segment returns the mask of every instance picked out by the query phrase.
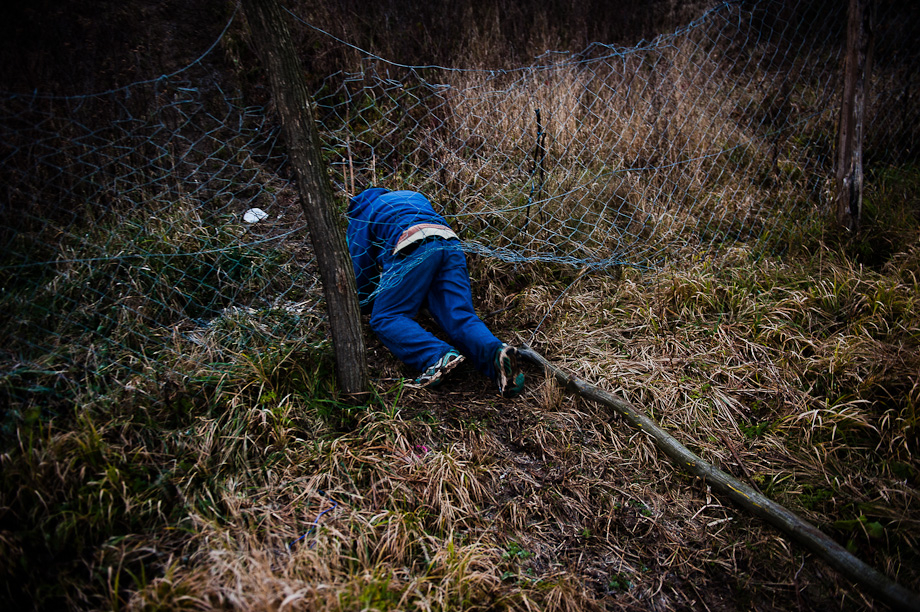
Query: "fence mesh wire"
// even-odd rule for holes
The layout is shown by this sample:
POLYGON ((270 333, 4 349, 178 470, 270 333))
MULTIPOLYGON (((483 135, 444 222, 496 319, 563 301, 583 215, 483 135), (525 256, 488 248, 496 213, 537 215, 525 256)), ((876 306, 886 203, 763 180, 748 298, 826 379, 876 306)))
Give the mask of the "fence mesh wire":
MULTIPOLYGON (((792 3, 769 1, 722 3, 675 32, 629 49, 595 43, 578 53, 551 53, 518 70, 471 70, 398 66, 367 54, 362 72, 331 74, 314 94, 325 155, 339 204, 368 185, 422 190, 458 231, 468 252, 509 262, 545 262, 602 271, 621 265, 646 266, 744 241, 766 250, 781 250, 792 224, 817 220, 830 207, 846 18, 845 2, 792 3)), ((317 275, 276 120, 265 108, 249 107, 193 65, 174 74, 103 93, 63 98, 38 93, 0 96, 0 214, 3 395, 23 401, 51 390, 65 395, 72 382, 115 374, 123 382, 168 371, 176 351, 199 346, 204 362, 220 363, 224 351, 258 350, 260 346, 310 337, 322 322, 317 275)), ((896 2, 880 4, 867 121, 866 159, 874 165, 909 164, 918 147, 917 57, 896 2)), ((290 14, 291 28, 313 27, 290 14)))

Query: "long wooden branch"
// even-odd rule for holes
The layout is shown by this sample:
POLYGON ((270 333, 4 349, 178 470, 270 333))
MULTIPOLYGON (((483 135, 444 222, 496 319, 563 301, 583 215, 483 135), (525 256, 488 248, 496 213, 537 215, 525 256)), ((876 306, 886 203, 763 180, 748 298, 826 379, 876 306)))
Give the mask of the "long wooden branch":
POLYGON ((542 367, 570 392, 576 392, 583 397, 608 407, 621 416, 633 427, 648 434, 659 449, 681 468, 705 481, 716 491, 729 497, 755 515, 775 526, 791 539, 817 555, 842 574, 868 591, 872 596, 897 610, 920 610, 920 596, 896 583, 883 574, 857 558, 828 536, 802 518, 766 497, 757 491, 707 462, 689 450, 642 412, 625 400, 576 378, 551 363, 527 345, 519 349, 522 358, 542 367))

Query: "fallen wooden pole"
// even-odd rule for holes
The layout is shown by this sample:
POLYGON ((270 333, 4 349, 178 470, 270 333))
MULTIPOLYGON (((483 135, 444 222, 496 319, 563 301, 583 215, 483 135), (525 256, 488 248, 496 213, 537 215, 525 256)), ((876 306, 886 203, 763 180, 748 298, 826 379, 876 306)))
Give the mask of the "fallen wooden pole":
POLYGON ((863 562, 807 521, 699 457, 685 447, 650 418, 627 401, 568 374, 526 345, 518 350, 523 358, 542 367, 569 391, 610 408, 625 419, 633 427, 647 433, 659 449, 686 471, 702 479, 716 491, 727 496, 757 516, 772 524, 796 542, 820 557, 832 567, 857 584, 865 588, 872 596, 897 610, 920 610, 920 596, 896 583, 880 572, 863 562))

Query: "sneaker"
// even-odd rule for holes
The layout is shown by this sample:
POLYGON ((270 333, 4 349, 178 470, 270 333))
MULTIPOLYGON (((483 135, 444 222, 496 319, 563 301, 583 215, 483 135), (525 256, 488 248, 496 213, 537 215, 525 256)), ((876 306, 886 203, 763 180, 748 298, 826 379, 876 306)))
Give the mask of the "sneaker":
POLYGON ((496 374, 496 381, 498 385, 500 394, 506 398, 515 398, 524 391, 525 376, 518 366, 518 351, 513 347, 504 343, 501 348, 496 351, 494 363, 496 374))
POLYGON ((415 384, 422 388, 433 388, 440 384, 444 376, 458 365, 464 361, 465 357, 455 350, 451 349, 440 358, 432 365, 415 381, 415 384))

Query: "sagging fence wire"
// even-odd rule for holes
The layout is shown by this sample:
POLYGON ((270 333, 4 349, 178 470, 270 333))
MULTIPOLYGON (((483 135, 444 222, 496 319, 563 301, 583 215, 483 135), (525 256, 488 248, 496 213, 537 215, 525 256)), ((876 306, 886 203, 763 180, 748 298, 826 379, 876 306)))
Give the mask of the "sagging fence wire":
MULTIPOLYGON (((329 75, 314 94, 325 154, 340 205, 366 185, 425 192, 456 229, 468 254, 518 264, 537 263, 603 272, 625 265, 655 267, 671 259, 707 253, 742 241, 762 251, 782 251, 790 226, 812 222, 830 207, 846 11, 840 2, 797 4, 769 1, 721 3, 677 31, 627 49, 596 43, 579 53, 546 52, 533 65, 506 71, 399 65, 362 51, 362 71, 329 75)), ((324 316, 318 308, 317 273, 276 120, 267 108, 248 106, 239 94, 226 91, 202 65, 239 17, 235 11, 218 39, 187 68, 129 86, 77 97, 39 93, 0 96, 2 333, 9 341, 0 349, 11 394, 33 394, 36 383, 22 372, 52 371, 62 367, 124 369, 125 376, 151 376, 151 369, 168 368, 178 335, 213 345, 202 359, 220 360, 221 351, 297 338, 324 316), (268 215, 253 224, 243 220, 246 212, 258 208, 268 215)), ((916 53, 879 33, 867 121, 866 161, 880 165, 905 163, 915 154, 918 123, 916 53)), ((878 28, 898 20, 897 10, 879 11, 878 28)), ((292 28, 314 27, 289 12, 292 28)))

